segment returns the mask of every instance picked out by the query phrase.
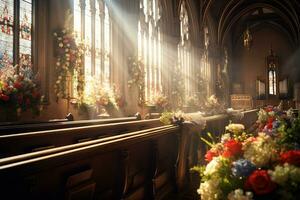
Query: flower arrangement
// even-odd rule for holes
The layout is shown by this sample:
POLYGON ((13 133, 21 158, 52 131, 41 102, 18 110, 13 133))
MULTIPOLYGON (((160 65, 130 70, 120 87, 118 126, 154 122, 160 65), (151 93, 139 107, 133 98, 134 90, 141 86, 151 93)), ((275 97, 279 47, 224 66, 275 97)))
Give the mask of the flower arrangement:
POLYGON ((256 199, 298 199, 300 196, 300 152, 299 148, 300 140, 299 134, 300 128, 300 118, 293 118, 287 117, 285 113, 272 107, 263 108, 259 113, 259 122, 262 129, 252 135, 245 132, 243 124, 231 124, 226 127, 226 132, 221 138, 220 142, 211 142, 204 140, 211 148, 205 155, 205 160, 209 163, 205 166, 193 168, 199 171, 202 178, 198 192, 201 196, 201 200, 214 199, 245 200, 256 199))
POLYGON ((210 95, 212 96, 208 97, 204 105, 205 112, 208 114, 215 114, 224 113, 225 111, 224 105, 219 102, 219 101, 215 95, 210 95))
POLYGON ((77 98, 80 103, 83 99, 83 92, 85 83, 84 78, 83 65, 82 61, 85 50, 83 42, 76 38, 76 34, 68 28, 64 28, 64 29, 54 32, 56 51, 56 58, 57 56, 56 67, 57 79, 54 86, 55 91, 57 98, 70 98, 72 84, 73 80, 77 80, 76 87, 77 94, 77 98))
POLYGON ((155 107, 159 110, 164 110, 168 105, 168 100, 167 96, 163 95, 165 94, 159 93, 157 94, 153 97, 151 102, 149 103, 152 105, 157 106, 155 107))
POLYGON ((143 61, 137 58, 133 57, 129 57, 128 61, 129 77, 128 84, 129 88, 133 88, 133 86, 136 86, 138 89, 138 93, 139 99, 138 101, 140 106, 146 105, 145 104, 145 76, 144 65, 143 61))
POLYGON ((38 115, 42 108, 42 97, 40 93, 39 85, 36 77, 30 68, 26 69, 18 69, 18 67, 9 66, 10 70, 1 71, 0 82, 0 108, 3 113, 1 114, 6 116, 6 120, 14 120, 23 112, 27 110, 31 110, 34 115, 38 115), (16 114, 18 116, 11 116, 16 114))
POLYGON ((176 112, 163 112, 161 115, 160 120, 163 124, 167 125, 174 124, 180 125, 181 124, 185 121, 184 118, 184 113, 182 111, 178 111, 176 112))
POLYGON ((110 87, 109 84, 106 84, 94 79, 93 77, 86 77, 87 79, 86 90, 84 91, 83 104, 87 107, 93 107, 94 110, 98 110, 98 115, 100 111, 109 112, 111 111, 116 113, 120 108, 124 107, 125 103, 121 94, 118 88, 115 86, 110 87))
POLYGON ((176 65, 174 71, 173 69, 172 84, 172 90, 171 92, 172 96, 172 100, 173 104, 172 107, 175 108, 182 107, 184 103, 184 98, 185 94, 184 89, 184 82, 180 67, 179 65, 176 65))

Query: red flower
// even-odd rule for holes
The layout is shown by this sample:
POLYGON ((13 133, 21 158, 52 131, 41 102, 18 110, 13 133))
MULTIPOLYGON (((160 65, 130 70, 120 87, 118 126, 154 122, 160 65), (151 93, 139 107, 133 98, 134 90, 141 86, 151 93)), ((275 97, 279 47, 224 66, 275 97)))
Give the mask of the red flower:
POLYGON ((229 158, 234 156, 231 151, 230 151, 227 150, 223 152, 222 156, 226 158, 229 158))
POLYGON ((4 101, 8 101, 10 98, 8 95, 2 94, 0 95, 0 99, 4 101))
POLYGON ((217 153, 213 151, 209 150, 209 152, 208 150, 205 156, 205 160, 208 162, 210 162, 213 158, 218 156, 218 153, 217 153))
POLYGON ((253 190, 255 194, 259 195, 263 195, 271 193, 276 187, 276 183, 272 182, 267 170, 255 170, 247 179, 245 185, 245 189, 248 190, 253 190))
POLYGON ((14 86, 14 88, 18 89, 22 88, 22 84, 19 82, 15 82, 13 86, 14 86))
POLYGON ((228 157, 239 155, 242 153, 242 144, 239 142, 233 139, 229 140, 224 144, 225 150, 223 154, 223 156, 228 157))
POLYGON ((281 154, 281 159, 282 163, 287 163, 300 167, 300 150, 290 150, 292 151, 288 151, 281 154))
POLYGON ((269 106, 265 109, 268 113, 269 112, 273 111, 273 107, 271 106, 269 106))
POLYGON ((274 117, 269 117, 267 121, 267 123, 273 123, 275 119, 274 117))
POLYGON ((272 129, 273 128, 273 124, 271 123, 267 123, 266 127, 267 125, 267 129, 272 129))

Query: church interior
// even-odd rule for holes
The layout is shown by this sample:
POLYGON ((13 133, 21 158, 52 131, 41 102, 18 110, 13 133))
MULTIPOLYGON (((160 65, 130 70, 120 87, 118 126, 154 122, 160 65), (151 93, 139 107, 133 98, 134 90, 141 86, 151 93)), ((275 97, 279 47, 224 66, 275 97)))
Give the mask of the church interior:
POLYGON ((65 200, 190 200, 194 199, 209 200, 252 200, 272 199, 297 200, 300 196, 300 0, 90 0, 0 0, 0 199, 65 200))

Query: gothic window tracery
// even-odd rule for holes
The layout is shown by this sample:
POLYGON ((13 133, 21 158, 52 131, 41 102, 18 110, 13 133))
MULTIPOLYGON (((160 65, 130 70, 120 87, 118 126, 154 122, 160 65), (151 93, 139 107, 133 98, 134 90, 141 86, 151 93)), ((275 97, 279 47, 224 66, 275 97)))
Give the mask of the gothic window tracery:
POLYGON ((86 87, 89 87, 90 81, 88 81, 92 79, 101 82, 101 85, 105 87, 110 87, 111 77, 111 61, 110 57, 111 51, 111 20, 109 12, 109 9, 105 0, 74 0, 74 30, 79 37, 84 40, 85 44, 84 67, 84 73, 86 81, 86 87))
POLYGON ((191 48, 190 33, 189 26, 190 28, 189 20, 188 11, 187 13, 186 5, 185 1, 183 1, 180 6, 180 42, 178 45, 178 59, 179 65, 182 71, 184 82, 184 86, 185 96, 187 97, 192 96, 192 73, 193 75, 192 66, 192 59, 191 48))
POLYGON ((159 0, 140 0, 140 15, 138 25, 138 58, 143 60, 145 69, 145 100, 150 103, 156 95, 162 92, 162 39, 160 23, 161 19, 161 9, 159 5, 159 0))

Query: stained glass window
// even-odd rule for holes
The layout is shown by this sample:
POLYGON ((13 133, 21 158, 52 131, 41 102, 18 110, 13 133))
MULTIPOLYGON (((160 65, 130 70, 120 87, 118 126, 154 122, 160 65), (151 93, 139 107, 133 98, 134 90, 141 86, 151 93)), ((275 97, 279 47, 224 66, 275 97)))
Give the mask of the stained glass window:
POLYGON ((189 22, 189 18, 188 13, 186 7, 185 1, 182 1, 180 9, 180 35, 181 37, 180 42, 178 45, 178 61, 183 75, 184 85, 185 96, 187 97, 192 96, 192 72, 193 74, 192 67, 192 61, 191 46, 190 37, 189 22))
POLYGON ((6 68, 12 65, 19 64, 20 70, 25 70, 27 68, 32 66, 32 18, 33 14, 32 5, 32 0, 2 0, 0 3, 0 65, 0 69, 2 73, 6 68))
POLYGON ((278 61, 278 56, 276 56, 271 47, 270 51, 270 55, 266 57, 268 58, 266 59, 267 63, 267 68, 268 86, 268 94, 271 95, 277 95, 277 85, 278 79, 277 75, 278 61))
POLYGON ((101 82, 101 85, 104 86, 109 87, 110 83, 111 71, 110 67, 111 67, 110 55, 111 49, 111 21, 107 4, 105 0, 74 0, 74 29, 77 34, 85 41, 85 52, 84 65, 86 81, 86 87, 92 87, 88 85, 90 84, 91 79, 101 82))
POLYGON ((269 94, 272 95, 277 95, 277 89, 276 85, 277 81, 276 73, 275 69, 272 68, 270 69, 269 70, 268 76, 269 80, 269 94))
POLYGON ((20 59, 19 63, 22 68, 30 67, 32 58, 31 54, 32 50, 32 44, 31 40, 32 30, 31 31, 32 23, 32 1, 30 0, 20 0, 20 22, 19 43, 20 41, 19 48, 19 53, 20 59))
POLYGON ((138 24, 138 57, 144 62, 145 70, 145 100, 150 103, 156 95, 162 93, 162 56, 161 58, 162 50, 162 40, 160 22, 161 17, 160 12, 161 11, 158 0, 140 0, 140 18, 138 24))

